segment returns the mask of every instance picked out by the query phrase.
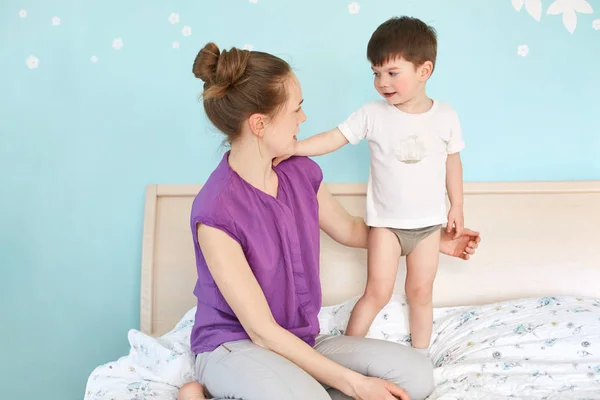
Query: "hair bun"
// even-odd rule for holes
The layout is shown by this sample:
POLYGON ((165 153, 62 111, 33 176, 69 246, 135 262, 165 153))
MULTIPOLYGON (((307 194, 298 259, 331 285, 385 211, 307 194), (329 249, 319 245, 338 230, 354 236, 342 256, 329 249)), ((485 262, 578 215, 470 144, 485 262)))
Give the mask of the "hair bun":
POLYGON ((205 82, 213 82, 215 77, 216 69, 220 56, 220 51, 217 45, 211 42, 205 45, 198 53, 194 61, 192 70, 195 77, 204 81, 205 82))
POLYGON ((228 88, 236 84, 243 76, 246 70, 250 56, 250 51, 233 48, 229 51, 225 50, 221 52, 215 43, 209 42, 199 52, 194 61, 193 65, 193 69, 194 76, 205 82, 205 92, 204 97, 223 97, 226 93, 228 88))

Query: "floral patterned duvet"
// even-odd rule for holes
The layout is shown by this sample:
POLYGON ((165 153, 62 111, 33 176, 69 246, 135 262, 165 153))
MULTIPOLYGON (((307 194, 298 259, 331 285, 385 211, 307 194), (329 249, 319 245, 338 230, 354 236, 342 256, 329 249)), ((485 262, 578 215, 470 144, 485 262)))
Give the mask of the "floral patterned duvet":
MULTIPOLYGON (((429 400, 490 399, 600 399, 600 299, 568 297, 546 297, 519 300, 487 305, 435 309, 431 349, 431 356, 435 369, 436 387, 429 400)), ((130 353, 116 361, 97 367, 88 379, 84 400, 174 400, 179 386, 193 378, 193 356, 189 347, 189 338, 195 309, 191 309, 180 321, 172 331, 160 338, 153 338, 134 330, 129 331, 130 353)), ((367 336, 410 345, 408 326, 408 309, 404 298, 396 295, 376 318, 367 336)), ((340 305, 323 308, 320 314, 321 333, 343 334, 355 298, 340 305)))

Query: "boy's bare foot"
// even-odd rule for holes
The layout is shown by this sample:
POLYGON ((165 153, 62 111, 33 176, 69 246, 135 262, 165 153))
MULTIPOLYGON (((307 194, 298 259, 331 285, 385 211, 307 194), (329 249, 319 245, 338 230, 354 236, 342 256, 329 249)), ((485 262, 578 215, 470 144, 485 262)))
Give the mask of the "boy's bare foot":
POLYGON ((205 400, 206 398, 204 395, 204 388, 200 383, 196 382, 189 382, 182 386, 179 390, 177 400, 205 400))

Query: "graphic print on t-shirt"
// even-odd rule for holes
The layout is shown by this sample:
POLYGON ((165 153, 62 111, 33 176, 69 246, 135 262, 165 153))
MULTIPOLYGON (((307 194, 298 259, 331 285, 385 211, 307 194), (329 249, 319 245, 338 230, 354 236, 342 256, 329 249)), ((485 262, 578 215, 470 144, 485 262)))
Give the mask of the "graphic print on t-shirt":
POLYGON ((394 150, 394 154, 399 161, 404 163, 411 164, 418 163, 425 157, 426 149, 424 141, 417 134, 413 134, 407 137, 402 137, 397 143, 394 150))

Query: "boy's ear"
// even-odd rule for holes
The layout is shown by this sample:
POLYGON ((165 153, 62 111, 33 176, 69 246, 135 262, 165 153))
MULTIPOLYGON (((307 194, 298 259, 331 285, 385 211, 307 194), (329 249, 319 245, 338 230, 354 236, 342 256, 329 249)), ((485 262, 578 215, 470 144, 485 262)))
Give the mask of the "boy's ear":
POLYGON ((419 67, 417 72, 419 80, 423 82, 427 80, 431 75, 433 71, 433 63, 430 61, 426 61, 419 67))

